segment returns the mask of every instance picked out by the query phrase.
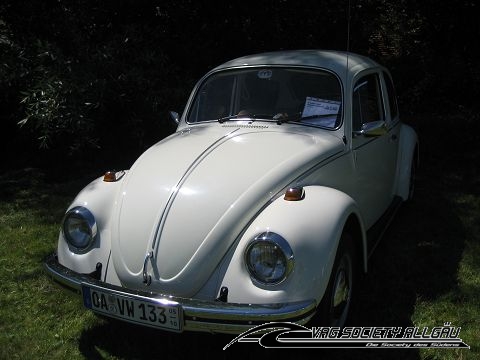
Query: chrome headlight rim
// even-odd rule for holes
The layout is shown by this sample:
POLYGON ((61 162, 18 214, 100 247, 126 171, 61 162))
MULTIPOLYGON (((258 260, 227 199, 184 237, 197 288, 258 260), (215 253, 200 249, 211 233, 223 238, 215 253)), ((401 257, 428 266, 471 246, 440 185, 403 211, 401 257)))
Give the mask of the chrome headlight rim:
POLYGON ((252 280, 256 283, 265 286, 275 286, 284 282, 293 270, 295 262, 293 251, 285 238, 274 232, 265 232, 256 236, 246 247, 244 253, 244 262, 252 280), (263 245, 272 247, 273 250, 278 250, 278 252, 283 257, 284 269, 282 274, 274 279, 268 280, 263 277, 256 270, 254 266, 251 262, 251 252, 256 248, 263 245))
POLYGON ((77 206, 68 210, 63 218, 62 227, 62 233, 68 245, 74 252, 82 254, 88 252, 91 248, 97 235, 97 224, 94 215, 86 208, 82 206, 77 206), (73 224, 68 222, 72 220, 77 220, 76 228, 81 234, 83 230, 83 235, 84 239, 80 240, 75 238, 79 234, 75 234, 69 226, 73 224))

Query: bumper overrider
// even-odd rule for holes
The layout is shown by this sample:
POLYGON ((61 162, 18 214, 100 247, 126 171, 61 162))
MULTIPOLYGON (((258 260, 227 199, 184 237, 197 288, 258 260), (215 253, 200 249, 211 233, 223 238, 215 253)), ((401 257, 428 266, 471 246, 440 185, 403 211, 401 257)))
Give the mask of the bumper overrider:
POLYGON ((150 292, 133 290, 109 284, 96 279, 89 275, 77 273, 67 268, 59 263, 56 254, 52 254, 45 259, 44 266, 47 273, 55 281, 64 286, 82 294, 84 305, 93 311, 109 317, 116 318, 130 322, 174 332, 193 331, 240 334, 257 325, 272 322, 293 322, 301 325, 306 324, 315 313, 316 304, 315 299, 288 303, 262 304, 248 304, 228 303, 220 301, 210 301, 182 298, 150 292))

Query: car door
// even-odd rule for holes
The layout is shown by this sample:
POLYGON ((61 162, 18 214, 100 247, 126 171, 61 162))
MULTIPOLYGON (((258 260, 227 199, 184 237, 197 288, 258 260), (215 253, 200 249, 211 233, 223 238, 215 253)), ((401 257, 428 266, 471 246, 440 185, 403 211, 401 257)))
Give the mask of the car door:
POLYGON ((393 200, 393 193, 396 168, 396 161, 398 146, 399 129, 397 115, 392 119, 385 81, 381 72, 377 71, 360 76, 354 85, 352 97, 352 129, 354 133, 352 141, 352 147, 356 180, 356 199, 364 215, 364 221, 367 229, 373 225, 389 207, 393 200), (376 124, 378 130, 374 133, 360 133, 365 124, 376 124))

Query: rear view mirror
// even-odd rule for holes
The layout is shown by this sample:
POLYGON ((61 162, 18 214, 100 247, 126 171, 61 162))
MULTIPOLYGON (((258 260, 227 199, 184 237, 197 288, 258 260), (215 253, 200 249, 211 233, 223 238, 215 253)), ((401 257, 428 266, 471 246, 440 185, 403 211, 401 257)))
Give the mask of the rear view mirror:
POLYGON ((176 127, 179 123, 179 114, 177 112, 173 111, 169 111, 169 115, 171 120, 174 122, 174 123, 176 127))

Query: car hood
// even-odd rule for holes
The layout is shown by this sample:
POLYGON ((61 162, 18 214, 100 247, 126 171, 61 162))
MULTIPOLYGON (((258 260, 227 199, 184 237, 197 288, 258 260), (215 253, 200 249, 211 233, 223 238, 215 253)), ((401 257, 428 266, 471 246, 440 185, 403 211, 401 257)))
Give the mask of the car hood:
POLYGON ((138 159, 125 177, 117 208, 112 220, 112 258, 117 274, 124 285, 134 288, 146 287, 142 284, 144 267, 152 276, 151 289, 180 296, 193 296, 207 280, 242 230, 248 223, 268 202, 293 181, 315 164, 343 150, 343 141, 327 131, 318 131, 319 136, 313 136, 298 127, 241 126, 232 123, 217 126, 197 126, 176 133, 153 146, 138 159), (154 255, 150 259, 145 256, 150 252, 154 255))

